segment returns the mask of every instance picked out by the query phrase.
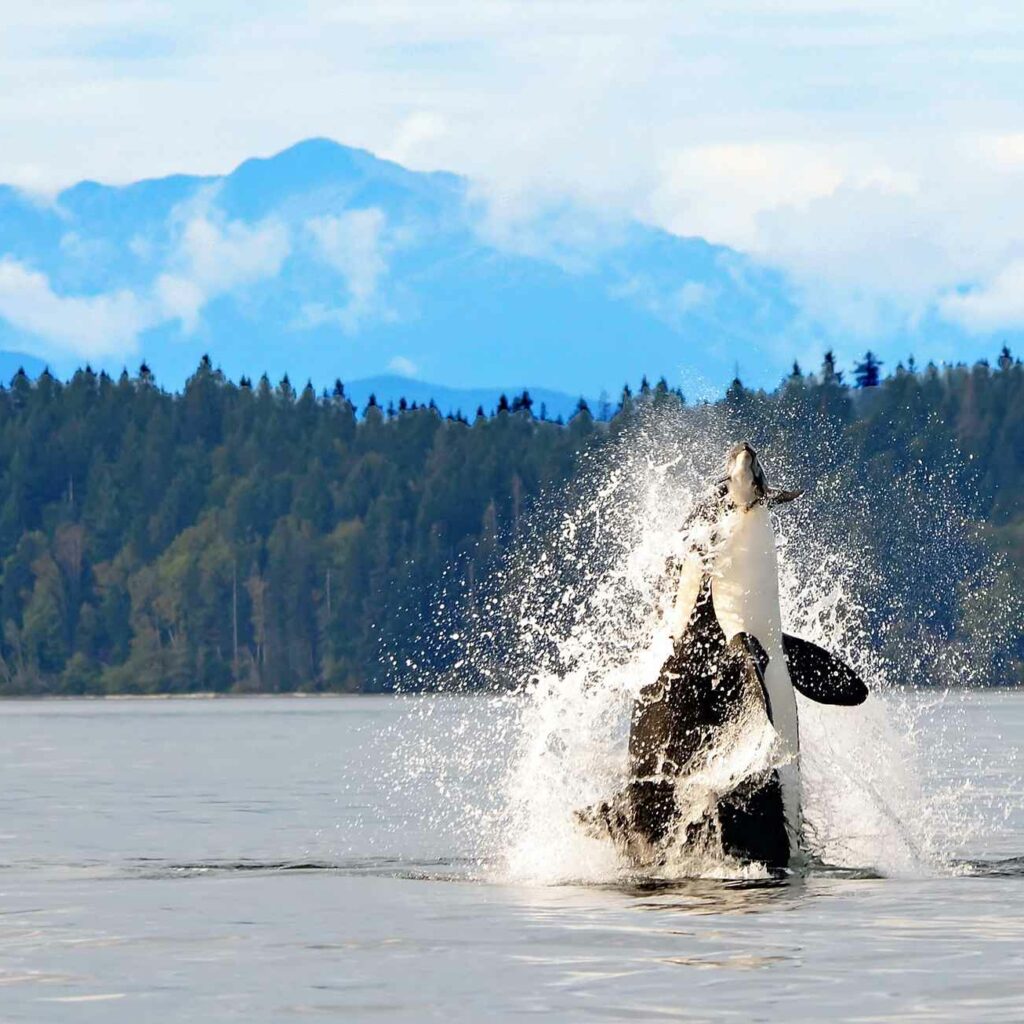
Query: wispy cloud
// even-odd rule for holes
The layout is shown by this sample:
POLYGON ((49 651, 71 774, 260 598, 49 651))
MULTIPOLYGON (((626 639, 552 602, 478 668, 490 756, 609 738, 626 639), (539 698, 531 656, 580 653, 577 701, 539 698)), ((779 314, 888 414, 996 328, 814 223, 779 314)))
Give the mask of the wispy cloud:
POLYGON ((289 232, 285 224, 277 218, 269 218, 251 225, 241 221, 226 221, 218 217, 213 207, 185 220, 169 265, 171 269, 158 277, 155 287, 157 299, 167 318, 180 320, 186 331, 194 330, 203 306, 217 296, 277 275, 291 248, 289 232))
POLYGON ((652 219, 681 234, 707 236, 747 251, 756 247, 759 240, 757 217, 766 209, 797 205, 833 193, 844 181, 845 169, 827 146, 770 142, 734 142, 684 147, 666 155, 659 180, 649 200, 652 219))
POLYGON ((611 294, 617 298, 628 299, 641 305, 654 315, 677 328, 686 316, 699 311, 710 312, 716 297, 716 288, 708 283, 695 280, 685 280, 680 283, 657 282, 647 277, 637 274, 628 277, 611 289, 611 294))
POLYGON ((127 290, 89 296, 71 296, 58 294, 52 287, 47 275, 29 268, 16 260, 5 258, 0 260, 0 315, 19 330, 35 336, 43 342, 42 356, 57 356, 71 354, 87 358, 127 354, 135 351, 138 334, 153 324, 153 310, 149 303, 127 290))
MULTIPOLYGON (((254 224, 225 220, 207 196, 172 214, 170 226, 175 241, 151 284, 136 289, 120 288, 92 295, 56 290, 47 274, 9 256, 0 257, 0 317, 34 339, 42 356, 96 359, 109 355, 126 356, 137 351, 140 334, 177 319, 186 332, 194 330, 206 305, 215 298, 278 275, 290 251, 290 236, 285 224, 274 218, 254 224)), ((64 254, 79 261, 107 250, 109 242, 87 239, 72 231, 64 235, 59 246, 64 254)), ((155 259, 152 245, 146 244, 145 258, 155 259)), ((132 252, 141 248, 134 238, 132 252)))
POLYGON ((442 139, 448 130, 447 122, 440 114, 430 111, 416 111, 400 121, 392 139, 380 151, 381 156, 399 163, 406 163, 413 159, 427 147, 442 139))
POLYGON ((396 356, 389 361, 388 368, 399 375, 407 377, 414 377, 418 375, 419 371, 418 365, 408 358, 403 356, 396 356))
POLYGON ((969 330, 979 332, 1024 328, 1024 259, 1017 259, 999 271, 990 281, 962 292, 955 292, 945 295, 941 301, 941 310, 947 318, 960 324, 969 330))
POLYGON ((341 275, 345 289, 344 299, 336 306, 321 306, 314 310, 307 309, 307 317, 314 316, 318 322, 336 322, 345 332, 354 333, 367 317, 376 312, 387 315, 379 300, 378 289, 388 270, 387 256, 388 242, 386 238, 387 218, 381 209, 372 207, 347 211, 341 214, 316 217, 306 221, 306 228, 314 240, 319 257, 341 275))

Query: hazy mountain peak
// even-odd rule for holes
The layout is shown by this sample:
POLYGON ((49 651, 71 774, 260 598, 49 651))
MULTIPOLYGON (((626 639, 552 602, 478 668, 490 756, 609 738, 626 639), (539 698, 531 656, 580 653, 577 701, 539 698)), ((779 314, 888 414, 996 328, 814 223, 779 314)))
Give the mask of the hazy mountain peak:
POLYGON ((466 180, 444 172, 418 172, 326 138, 312 138, 267 157, 248 159, 224 176, 172 175, 119 187, 81 181, 45 207, 0 193, 0 347, 31 352, 64 372, 87 360, 115 371, 144 357, 168 387, 180 384, 206 350, 233 376, 264 369, 321 384, 340 378, 366 378, 401 365, 403 373, 462 387, 523 380, 575 394, 617 393, 623 381, 663 373, 693 396, 717 392, 739 360, 753 383, 773 383, 810 336, 786 279, 732 250, 615 219, 564 200, 536 211, 470 197, 466 180))

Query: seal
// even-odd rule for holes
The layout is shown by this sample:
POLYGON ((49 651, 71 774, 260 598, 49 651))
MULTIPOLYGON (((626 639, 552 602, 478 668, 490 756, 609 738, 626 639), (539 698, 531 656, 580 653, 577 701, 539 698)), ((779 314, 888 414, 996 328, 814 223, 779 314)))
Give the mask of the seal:
POLYGON ((727 452, 724 475, 689 515, 683 527, 694 541, 679 571, 671 618, 673 649, 654 682, 643 687, 633 707, 629 740, 627 786, 615 798, 577 814, 592 834, 609 835, 637 865, 663 863, 673 848, 711 846, 742 863, 756 862, 775 872, 786 869, 801 857, 803 827, 800 795, 798 714, 794 689, 821 703, 854 706, 866 699, 868 689, 852 669, 817 644, 782 632, 772 508, 799 498, 803 492, 770 488, 756 451, 744 441, 727 452), (757 737, 768 738, 770 752, 749 750, 747 762, 735 755, 757 737))

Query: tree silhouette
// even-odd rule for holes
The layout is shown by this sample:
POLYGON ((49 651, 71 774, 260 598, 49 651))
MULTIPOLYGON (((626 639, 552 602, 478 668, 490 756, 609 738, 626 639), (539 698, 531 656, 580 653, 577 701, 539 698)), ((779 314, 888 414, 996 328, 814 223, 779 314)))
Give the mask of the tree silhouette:
POLYGON ((880 368, 884 364, 868 349, 862 361, 856 364, 854 371, 856 387, 860 389, 877 387, 881 380, 880 368))

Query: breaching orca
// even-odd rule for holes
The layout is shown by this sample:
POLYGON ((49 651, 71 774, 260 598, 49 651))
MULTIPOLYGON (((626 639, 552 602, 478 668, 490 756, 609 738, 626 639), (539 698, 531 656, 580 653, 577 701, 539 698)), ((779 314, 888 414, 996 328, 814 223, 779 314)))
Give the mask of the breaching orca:
POLYGON ((727 452, 725 475, 687 520, 691 536, 704 530, 708 541, 694 545, 681 566, 673 611, 673 648, 656 681, 644 687, 634 704, 629 739, 627 787, 614 798, 577 815, 593 834, 610 835, 636 864, 656 864, 666 859, 672 846, 687 847, 712 842, 725 854, 743 862, 758 862, 773 870, 784 869, 800 855, 802 829, 797 711, 794 688, 817 702, 850 706, 860 704, 867 696, 867 688, 854 671, 817 644, 782 632, 774 533, 768 510, 803 493, 769 488, 755 450, 743 442, 727 452), (709 802, 686 805, 696 790, 686 784, 703 773, 718 749, 759 716, 763 735, 766 717, 774 749, 763 767, 715 789, 709 802))

